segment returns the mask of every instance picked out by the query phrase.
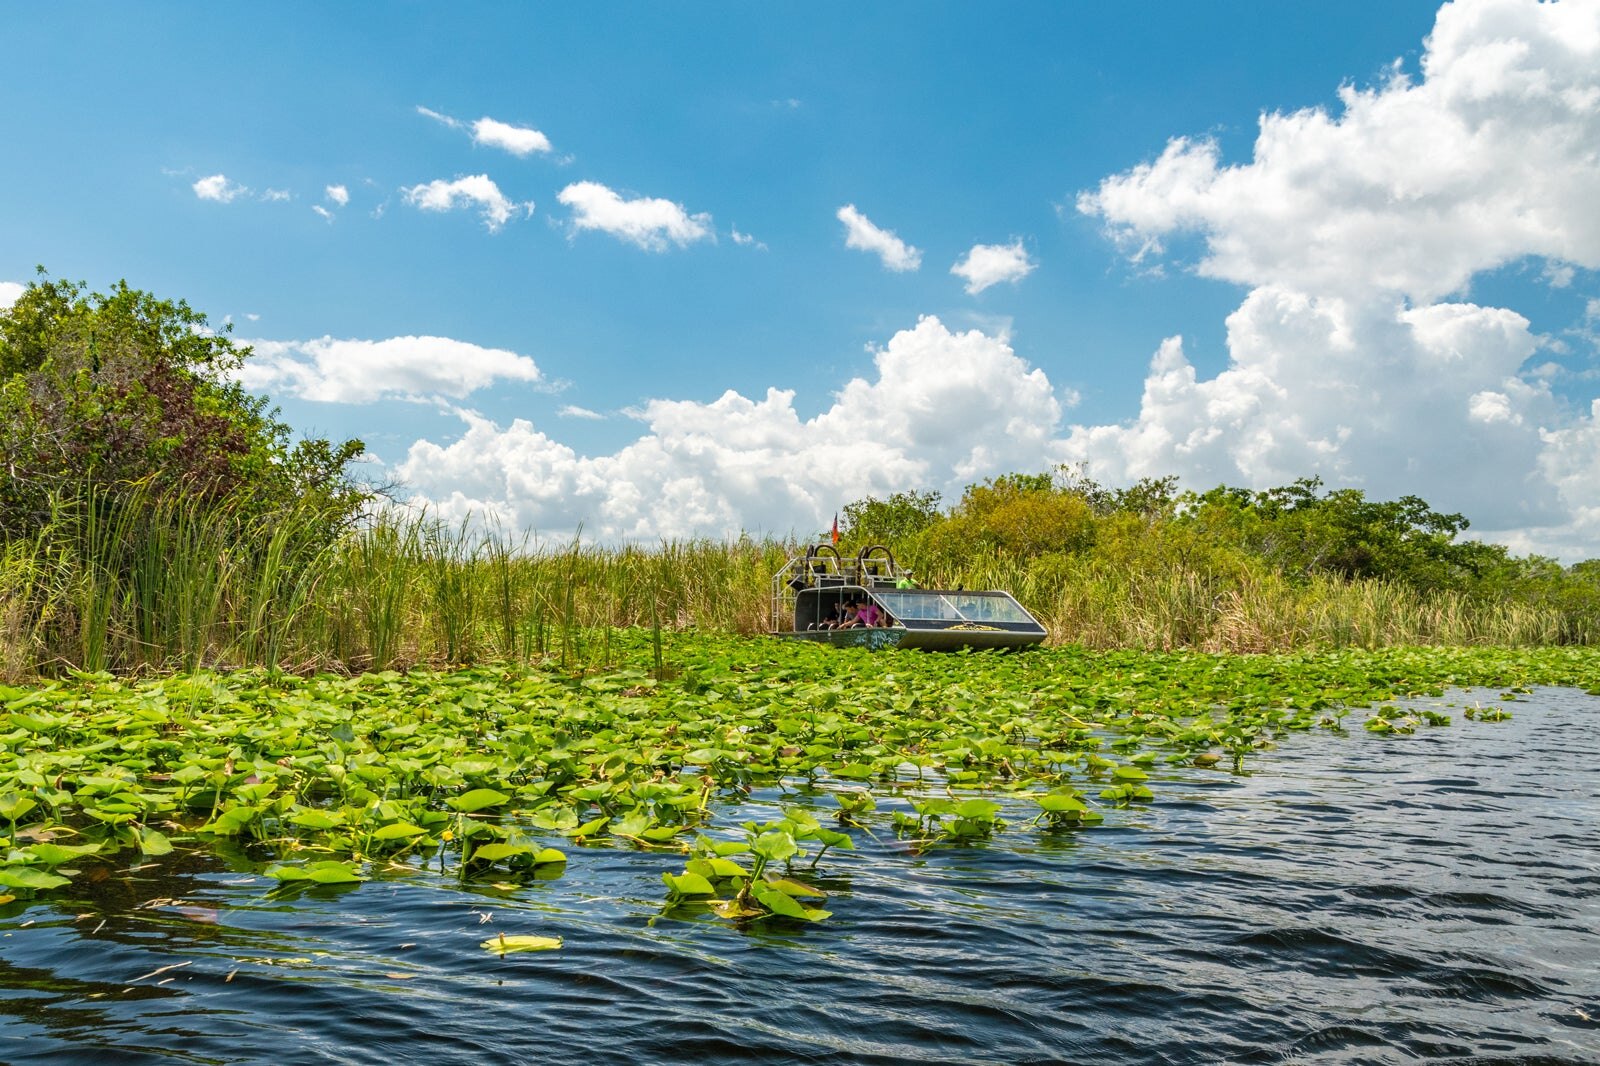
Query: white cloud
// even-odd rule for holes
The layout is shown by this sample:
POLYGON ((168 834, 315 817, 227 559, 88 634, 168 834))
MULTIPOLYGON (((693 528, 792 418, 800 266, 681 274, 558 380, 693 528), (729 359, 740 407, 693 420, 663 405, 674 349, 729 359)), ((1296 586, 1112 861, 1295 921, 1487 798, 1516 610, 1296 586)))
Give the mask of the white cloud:
POLYGON ((292 199, 291 193, 285 189, 268 188, 261 194, 260 199, 264 202, 287 202, 292 199))
POLYGON ((561 407, 557 412, 560 417, 569 418, 577 418, 587 420, 603 420, 605 416, 592 410, 580 406, 568 404, 561 407))
POLYGON ((236 374, 246 388, 260 393, 300 397, 312 401, 363 404, 385 399, 424 401, 461 398, 499 382, 541 383, 542 374, 532 359, 504 349, 486 348, 462 341, 432 336, 403 336, 377 341, 326 337, 305 341, 250 341, 255 353, 236 374))
POLYGON ((428 108, 418 105, 415 109, 417 113, 451 128, 458 129, 464 129, 466 125, 459 120, 428 108))
POLYGON ((453 129, 469 131, 475 144, 502 149, 521 158, 535 153, 549 153, 552 149, 551 143, 545 134, 536 129, 513 125, 485 116, 469 124, 453 117, 419 105, 416 109, 417 113, 453 129))
POLYGON ((1600 103, 1600 7, 1591 2, 1544 4, 1531 0, 1465 0, 1442 7, 1422 60, 1423 79, 1415 84, 1396 69, 1375 89, 1340 88, 1341 114, 1316 109, 1262 115, 1252 163, 1224 167, 1215 141, 1174 138, 1156 161, 1109 178, 1077 200, 1080 211, 1103 218, 1114 235, 1137 255, 1159 252, 1163 237, 1184 230, 1200 232, 1207 243, 1199 272, 1249 285, 1276 284, 1316 293, 1398 292, 1421 304, 1461 290, 1472 275, 1524 256, 1541 256, 1594 268, 1600 265, 1600 103))
POLYGON ((25 291, 25 286, 19 283, 4 281, 0 281, 0 309, 10 307, 25 291))
POLYGON ((1541 343, 1516 311, 1442 299, 1465 288, 1476 274, 1526 257, 1545 258, 1547 281, 1569 283, 1576 267, 1600 267, 1600 54, 1600 4, 1542 4, 1529 0, 1461 0, 1441 8, 1415 83, 1395 71, 1374 90, 1340 89, 1342 111, 1263 115, 1252 161, 1225 167, 1215 142, 1174 139, 1156 161, 1110 177, 1078 199, 1079 210, 1097 216, 1136 261, 1159 260, 1166 237, 1196 231, 1205 241, 1198 271, 1252 287, 1227 324, 1228 367, 1212 379, 1200 380, 1177 337, 1164 342, 1152 362, 1137 418, 1116 426, 1075 426, 1055 454, 1089 461, 1094 475, 1113 481, 1175 472, 1200 488, 1223 481, 1262 487, 1313 474, 1387 498, 1412 493, 1473 520, 1474 530, 1522 549, 1593 555, 1600 514, 1595 414, 1572 416, 1551 390, 1552 376, 1528 365, 1541 343))
POLYGON ((1013 469, 1035 469, 1060 417, 1061 407, 1042 371, 1030 368, 1002 341, 977 331, 951 332, 936 318, 926 317, 875 352, 875 378, 849 381, 826 411, 809 421, 798 417, 792 391, 771 389, 758 401, 730 391, 711 403, 654 399, 635 414, 648 428, 642 437, 611 455, 586 458, 520 419, 504 429, 470 412, 461 412, 467 433, 447 446, 419 440, 394 472, 446 517, 494 515, 516 528, 567 532, 581 525, 587 534, 607 539, 727 535, 758 528, 780 533, 815 529, 842 504, 870 493, 885 494, 909 487, 930 486, 953 492, 968 482, 1013 469))
POLYGON ((650 251, 664 251, 670 243, 682 247, 697 241, 715 238, 709 214, 688 214, 683 206, 665 199, 641 197, 627 201, 605 185, 589 180, 568 185, 559 192, 557 200, 573 209, 572 224, 576 230, 599 230, 650 251))
POLYGON ((908 245, 892 232, 877 227, 852 204, 848 204, 837 210, 836 217, 846 226, 846 247, 870 252, 879 255, 885 269, 897 272, 915 271, 921 266, 921 250, 908 245))
POLYGON ((406 202, 423 210, 444 212, 463 207, 478 206, 486 227, 492 232, 496 232, 520 210, 531 216, 535 207, 532 202, 518 203, 508 199, 487 175, 481 174, 457 178, 453 181, 438 180, 401 189, 406 202))
POLYGON ((312 205, 311 210, 326 221, 330 222, 334 222, 334 215, 328 209, 321 205, 312 205))
POLYGON ((473 123, 472 130, 475 143, 500 148, 519 157, 525 157, 536 152, 547 153, 551 151, 552 146, 545 134, 535 129, 517 126, 498 121, 484 116, 473 123))
POLYGON ((736 245, 754 248, 761 251, 768 250, 767 245, 749 234, 741 232, 735 227, 730 228, 730 237, 736 245))
POLYGON ((251 190, 245 186, 231 182, 222 173, 200 178, 192 184, 192 190, 199 199, 227 203, 249 194, 251 190))
POLYGON ((1116 483, 1175 473, 1197 487, 1226 483, 1265 487, 1316 474, 1334 484, 1359 486, 1380 499, 1415 494, 1495 529, 1559 517, 1555 494, 1528 479, 1541 447, 1537 427, 1559 416, 1558 406, 1545 383, 1520 377, 1519 368, 1536 348, 1526 320, 1510 310, 1442 303, 1424 308, 1376 307, 1262 286, 1228 320, 1229 366, 1213 379, 1200 380, 1177 337, 1164 342, 1151 363, 1138 417, 1123 425, 1075 426, 1056 452, 1065 461, 1087 460, 1092 475, 1116 483))
POLYGON ((342 184, 325 186, 325 198, 339 207, 347 206, 350 198, 348 188, 342 184))
POLYGON ((1017 282, 1032 272, 1036 265, 1029 257, 1020 239, 1008 245, 973 245, 964 259, 951 266, 950 273, 966 279, 966 292, 974 295, 993 285, 1004 282, 1017 282))

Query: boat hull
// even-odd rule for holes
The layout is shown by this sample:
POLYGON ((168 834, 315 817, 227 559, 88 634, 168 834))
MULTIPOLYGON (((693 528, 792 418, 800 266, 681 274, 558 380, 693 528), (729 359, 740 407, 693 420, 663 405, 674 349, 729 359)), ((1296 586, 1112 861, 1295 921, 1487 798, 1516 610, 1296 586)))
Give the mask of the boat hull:
POLYGON ((826 644, 836 647, 858 647, 874 650, 893 648, 945 651, 1024 648, 1042 643, 1045 637, 1044 632, 1010 631, 998 629, 945 628, 941 629, 892 628, 856 628, 840 630, 820 630, 797 632, 781 631, 773 634, 778 637, 826 644))

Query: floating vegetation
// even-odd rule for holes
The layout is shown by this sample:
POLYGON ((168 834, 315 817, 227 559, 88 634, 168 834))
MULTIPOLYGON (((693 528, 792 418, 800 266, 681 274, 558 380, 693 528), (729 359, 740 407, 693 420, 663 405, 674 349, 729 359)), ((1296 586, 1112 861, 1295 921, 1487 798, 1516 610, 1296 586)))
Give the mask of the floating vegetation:
POLYGON ((506 954, 556 950, 562 946, 562 938, 531 935, 520 935, 508 936, 502 933, 496 937, 483 941, 480 946, 484 949, 502 956, 506 954))
MULTIPOLYGON (((1366 730, 1398 736, 1451 723, 1448 715, 1391 702, 1456 686, 1493 686, 1510 699, 1533 683, 1600 688, 1600 650, 1401 649, 1266 656, 1090 652, 1062 647, 1019 655, 872 653, 690 634, 674 635, 668 671, 648 630, 614 634, 618 668, 589 674, 523 665, 303 677, 254 671, 131 679, 87 673, 29 688, 0 688, 0 907, 61 889, 92 870, 103 874, 181 849, 216 848, 244 855, 283 887, 358 884, 382 871, 503 885, 558 878, 585 846, 661 852, 667 913, 736 921, 826 919, 825 890, 812 883, 829 854, 854 847, 853 832, 892 831, 915 849, 977 845, 999 834, 1072 832, 1097 825, 1118 808, 1159 801, 1163 780, 1246 770, 1251 757, 1291 731, 1342 733, 1351 708, 1367 708, 1366 730), (753 789, 777 790, 780 806, 749 820, 753 789), (789 791, 810 795, 806 806, 780 802, 789 791)), ((1478 707, 1463 712, 1475 724, 1504 720, 1510 711, 1478 707)), ((535 950, 508 936, 496 951, 535 950)))

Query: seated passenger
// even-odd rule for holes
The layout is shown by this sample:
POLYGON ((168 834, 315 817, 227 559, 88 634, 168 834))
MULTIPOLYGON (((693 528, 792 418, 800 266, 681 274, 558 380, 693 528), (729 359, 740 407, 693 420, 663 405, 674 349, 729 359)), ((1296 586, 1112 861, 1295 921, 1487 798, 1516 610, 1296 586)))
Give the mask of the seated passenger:
POLYGON ((860 627, 862 624, 859 617, 858 604, 847 602, 842 607, 840 619, 835 628, 843 629, 860 627))
POLYGON ((883 618, 882 613, 875 603, 863 600, 858 603, 857 618, 860 625, 864 627, 877 627, 883 624, 883 618))

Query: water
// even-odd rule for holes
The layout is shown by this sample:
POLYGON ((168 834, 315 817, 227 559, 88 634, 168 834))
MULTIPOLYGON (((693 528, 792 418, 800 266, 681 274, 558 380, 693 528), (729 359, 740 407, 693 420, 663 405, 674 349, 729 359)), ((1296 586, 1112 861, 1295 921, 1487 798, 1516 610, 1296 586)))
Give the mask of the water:
POLYGON ((660 872, 682 868, 672 856, 576 847, 561 879, 509 889, 456 889, 419 875, 271 898, 269 881, 211 855, 178 855, 156 867, 107 878, 0 920, 0 1061, 159 1063, 1083 1063, 1600 1063, 1600 729, 1600 698, 1544 688, 1498 724, 1465 721, 1459 708, 1494 693, 1452 694, 1454 725, 1403 737, 1299 735, 1253 761, 1251 777, 1187 769, 1156 782, 1156 804, 1108 814, 1105 828, 1053 836, 1014 826, 987 846, 913 853, 883 826, 854 853, 824 859, 831 920, 742 931, 712 921, 663 918, 660 872), (497 933, 563 936, 562 951, 497 957, 478 945, 497 933))

